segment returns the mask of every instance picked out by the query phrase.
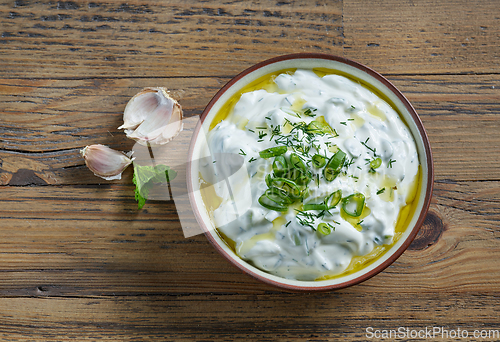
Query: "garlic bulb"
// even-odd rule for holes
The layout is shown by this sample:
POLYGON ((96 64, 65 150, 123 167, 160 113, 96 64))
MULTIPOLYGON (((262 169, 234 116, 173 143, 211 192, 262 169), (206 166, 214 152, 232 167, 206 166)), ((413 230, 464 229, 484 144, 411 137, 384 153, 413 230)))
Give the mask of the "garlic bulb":
POLYGON ((144 89, 134 96, 130 100, 126 106, 123 117, 124 124, 117 129, 124 129, 127 137, 137 141, 140 144, 144 146, 151 145, 160 145, 165 144, 178 135, 182 130, 182 109, 178 102, 169 96, 165 88, 159 87, 150 87, 144 89))
POLYGON ((125 168, 132 163, 133 159, 123 153, 112 149, 104 145, 98 144, 87 146, 83 149, 80 152, 84 159, 87 166, 95 175, 107 180, 121 179, 121 175, 125 168))

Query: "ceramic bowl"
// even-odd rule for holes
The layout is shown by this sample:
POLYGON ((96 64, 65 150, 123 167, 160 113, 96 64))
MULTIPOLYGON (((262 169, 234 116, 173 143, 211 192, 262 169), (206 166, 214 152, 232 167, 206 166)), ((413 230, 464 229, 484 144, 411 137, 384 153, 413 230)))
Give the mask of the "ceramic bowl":
POLYGON ((424 221, 431 201, 433 182, 433 165, 430 144, 421 120, 413 107, 401 92, 385 78, 373 70, 352 60, 332 55, 309 53, 302 53, 276 57, 257 64, 245 70, 231 80, 215 95, 201 115, 201 119, 192 137, 188 159, 187 178, 189 197, 193 211, 198 223, 208 239, 222 256, 245 273, 271 285, 294 291, 321 291, 338 289, 354 285, 366 280, 380 272, 390 265, 408 248, 424 221), (285 279, 260 270, 238 257, 224 241, 217 232, 202 199, 199 189, 199 166, 195 161, 200 160, 202 147, 205 142, 200 137, 207 132, 216 114, 229 99, 247 85, 263 76, 282 70, 291 68, 324 68, 334 70, 358 80, 390 101, 406 122, 415 140, 421 167, 422 177, 418 191, 418 198, 414 212, 401 238, 384 254, 369 265, 354 273, 328 280, 314 281, 305 281, 285 279))

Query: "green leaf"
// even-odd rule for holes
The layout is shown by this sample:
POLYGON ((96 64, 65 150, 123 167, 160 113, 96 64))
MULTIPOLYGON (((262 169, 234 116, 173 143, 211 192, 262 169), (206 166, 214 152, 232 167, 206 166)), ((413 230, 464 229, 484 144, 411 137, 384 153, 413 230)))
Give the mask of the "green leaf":
POLYGON ((135 199, 138 203, 138 209, 142 209, 142 208, 145 204, 146 200, 147 199, 142 196, 141 197, 140 188, 138 185, 136 174, 136 169, 134 166, 134 173, 132 181, 136 185, 135 192, 135 199))
POLYGON ((136 186, 135 191, 135 199, 138 203, 138 208, 140 209, 144 206, 148 196, 149 192, 155 184, 161 183, 168 182, 172 180, 177 176, 177 172, 165 165, 147 166, 141 166, 134 162, 134 169, 133 182, 136 186))

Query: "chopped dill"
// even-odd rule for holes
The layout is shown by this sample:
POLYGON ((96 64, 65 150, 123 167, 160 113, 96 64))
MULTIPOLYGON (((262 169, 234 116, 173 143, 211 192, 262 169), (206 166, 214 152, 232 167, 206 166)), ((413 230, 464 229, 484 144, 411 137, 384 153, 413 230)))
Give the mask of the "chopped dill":
POLYGON ((296 209, 294 210, 297 212, 296 217, 299 223, 303 226, 307 226, 311 228, 312 230, 316 231, 316 229, 313 224, 316 217, 314 214, 300 210, 296 209))
POLYGON ((363 142, 360 143, 365 146, 368 149, 374 153, 375 156, 376 154, 376 148, 373 148, 367 145, 367 143, 370 138, 369 137, 363 142))
POLYGON ((313 108, 314 109, 308 108, 304 111, 304 115, 311 117, 315 117, 317 115, 313 112, 317 111, 317 109, 313 108))

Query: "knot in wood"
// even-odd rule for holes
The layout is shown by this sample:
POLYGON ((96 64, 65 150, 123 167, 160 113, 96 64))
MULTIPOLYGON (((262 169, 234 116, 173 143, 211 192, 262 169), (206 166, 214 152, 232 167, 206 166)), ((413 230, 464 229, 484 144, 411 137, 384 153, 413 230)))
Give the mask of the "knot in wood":
POLYGON ((444 225, 440 217, 436 213, 429 211, 424 221, 424 222, 417 235, 408 249, 413 250, 423 250, 436 243, 445 229, 444 225))

